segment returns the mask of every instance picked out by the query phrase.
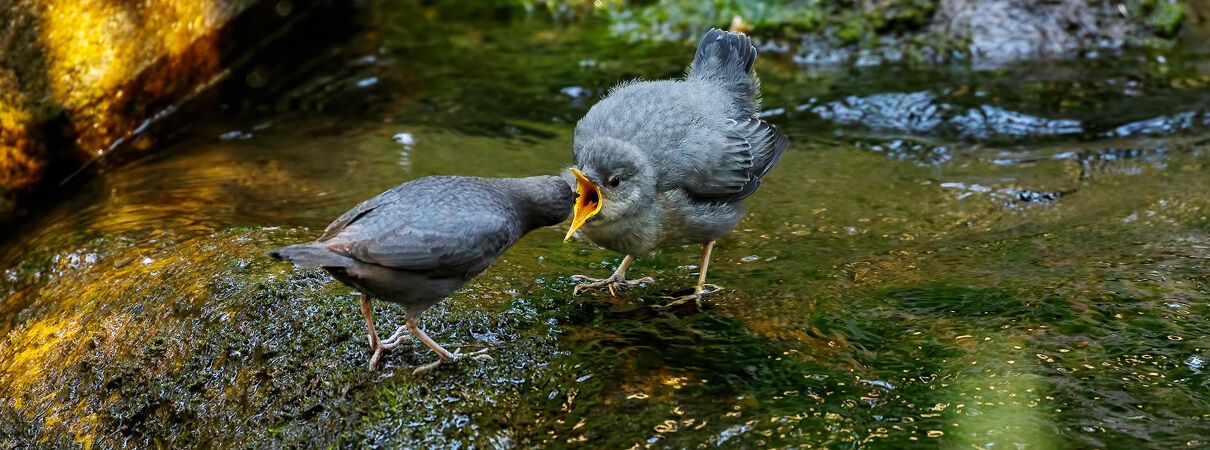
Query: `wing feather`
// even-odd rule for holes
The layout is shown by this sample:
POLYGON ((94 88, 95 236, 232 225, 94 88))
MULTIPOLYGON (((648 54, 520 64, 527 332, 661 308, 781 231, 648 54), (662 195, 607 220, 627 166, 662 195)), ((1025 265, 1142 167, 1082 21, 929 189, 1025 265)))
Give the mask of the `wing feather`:
POLYGON ((777 162, 784 152, 787 141, 783 133, 765 121, 753 118, 741 121, 726 119, 730 125, 724 128, 722 133, 714 138, 713 142, 690 143, 699 150, 685 153, 688 160, 683 165, 689 169, 681 174, 681 188, 697 199, 712 201, 738 201, 752 194, 760 185, 760 180, 777 162))

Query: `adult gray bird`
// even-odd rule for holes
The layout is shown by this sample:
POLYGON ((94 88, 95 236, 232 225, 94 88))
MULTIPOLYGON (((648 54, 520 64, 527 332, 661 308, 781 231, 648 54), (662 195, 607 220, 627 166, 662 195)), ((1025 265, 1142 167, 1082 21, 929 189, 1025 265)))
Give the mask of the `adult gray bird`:
POLYGON ((573 140, 574 164, 570 171, 577 181, 577 197, 573 221, 565 241, 581 228, 589 241, 627 255, 612 276, 599 280, 577 275, 577 280, 591 282, 577 285, 573 293, 606 285, 611 292, 653 279, 626 281, 625 273, 635 256, 673 245, 702 244, 700 274, 692 298, 704 293, 708 265, 714 242, 734 228, 743 216, 742 202, 759 188, 763 176, 779 161, 787 146, 787 137, 776 128, 759 118, 759 80, 752 69, 757 53, 745 34, 712 29, 702 38, 687 74, 683 80, 637 81, 618 84, 578 122, 573 140))
POLYGON ((373 353, 368 367, 373 371, 381 353, 411 340, 404 333, 405 329, 438 354, 439 360, 416 369, 413 373, 419 374, 456 360, 460 355, 450 353, 435 342, 419 328, 419 318, 421 314, 483 272, 507 249, 533 229, 560 223, 569 215, 574 199, 572 189, 563 178, 552 176, 501 179, 447 176, 433 176, 406 182, 358 205, 331 223, 320 238, 312 242, 271 250, 268 255, 304 268, 322 267, 342 282, 362 292, 361 309, 369 330, 369 341, 373 353), (372 310, 372 297, 403 306, 406 316, 406 327, 401 327, 385 342, 380 341, 374 329, 372 310))

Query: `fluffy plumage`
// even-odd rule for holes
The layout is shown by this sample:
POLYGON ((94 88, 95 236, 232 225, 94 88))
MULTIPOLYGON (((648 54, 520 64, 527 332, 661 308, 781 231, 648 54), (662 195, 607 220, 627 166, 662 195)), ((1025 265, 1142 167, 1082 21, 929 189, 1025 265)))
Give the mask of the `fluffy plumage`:
MULTIPOLYGON (((601 199, 601 209, 584 222, 582 232, 591 242, 628 255, 618 273, 608 281, 611 289, 624 280, 621 276, 632 258, 666 246, 696 243, 709 245, 735 227, 743 216, 742 202, 759 188, 761 180, 780 159, 788 144, 784 134, 760 118, 759 80, 752 69, 757 52, 745 34, 712 29, 702 40, 684 80, 636 81, 620 84, 591 109, 577 125, 573 143, 574 168, 582 174, 601 199)), ((708 248, 704 255, 700 294, 708 256, 708 248)), ((582 184, 580 196, 594 194, 582 184)), ((580 206, 576 208, 577 221, 581 216, 580 206)))

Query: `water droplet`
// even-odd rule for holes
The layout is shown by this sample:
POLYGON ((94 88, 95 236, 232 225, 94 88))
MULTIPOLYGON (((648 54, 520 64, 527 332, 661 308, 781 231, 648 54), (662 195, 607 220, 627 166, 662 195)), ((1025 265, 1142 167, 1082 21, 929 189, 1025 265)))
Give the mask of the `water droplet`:
POLYGON ((393 140, 400 144, 407 146, 415 145, 415 139, 412 134, 404 132, 405 133, 399 133, 393 136, 393 140))
POLYGON ((575 98, 583 98, 587 97, 591 94, 591 90, 578 86, 570 86, 561 89, 560 92, 570 97, 575 98))
POLYGON ((878 380, 860 380, 861 382, 872 385, 882 387, 886 389, 891 390, 895 389, 895 386, 887 382, 878 380))
POLYGON ((264 79, 258 72, 254 71, 246 75, 245 80, 248 86, 255 88, 259 87, 264 83, 264 79))
POLYGON ((1205 363, 1204 359, 1199 356, 1192 356, 1186 361, 1186 365, 1193 369, 1201 369, 1205 363))
POLYGON ((290 15, 293 9, 293 4, 289 1, 284 0, 278 2, 275 6, 275 12, 283 17, 290 15))

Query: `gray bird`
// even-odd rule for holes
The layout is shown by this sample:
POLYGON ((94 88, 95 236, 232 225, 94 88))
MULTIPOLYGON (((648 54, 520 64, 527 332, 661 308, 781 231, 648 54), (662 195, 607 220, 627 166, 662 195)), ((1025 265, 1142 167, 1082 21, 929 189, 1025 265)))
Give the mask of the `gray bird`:
POLYGON ((322 267, 340 281, 362 292, 361 309, 369 330, 369 340, 373 355, 368 366, 372 372, 381 353, 411 340, 404 333, 405 329, 438 354, 440 360, 416 369, 413 373, 420 374, 456 360, 460 355, 449 353, 419 329, 419 318, 422 313, 463 286, 486 269, 507 249, 533 229, 560 223, 569 215, 574 199, 572 189, 563 178, 552 176, 521 178, 490 178, 435 176, 406 182, 360 204, 331 223, 320 238, 314 241, 272 250, 268 255, 303 268, 322 267), (386 342, 380 342, 374 328, 372 312, 372 297, 401 305, 406 312, 406 327, 400 327, 386 342))
POLYGON ((565 241, 581 228, 590 242, 627 255, 612 276, 601 280, 575 275, 576 280, 592 282, 577 285, 573 293, 606 285, 611 292, 653 279, 626 281, 625 272, 635 257, 672 245, 703 244, 699 278, 692 297, 703 294, 710 256, 715 241, 732 230, 744 215, 741 202, 759 188, 763 176, 780 160, 787 146, 787 137, 775 127, 759 118, 759 81, 752 67, 758 53, 745 34, 714 29, 705 34, 684 80, 634 81, 617 85, 578 122, 573 139, 574 166, 569 170, 577 185, 577 197, 572 224, 565 241))

